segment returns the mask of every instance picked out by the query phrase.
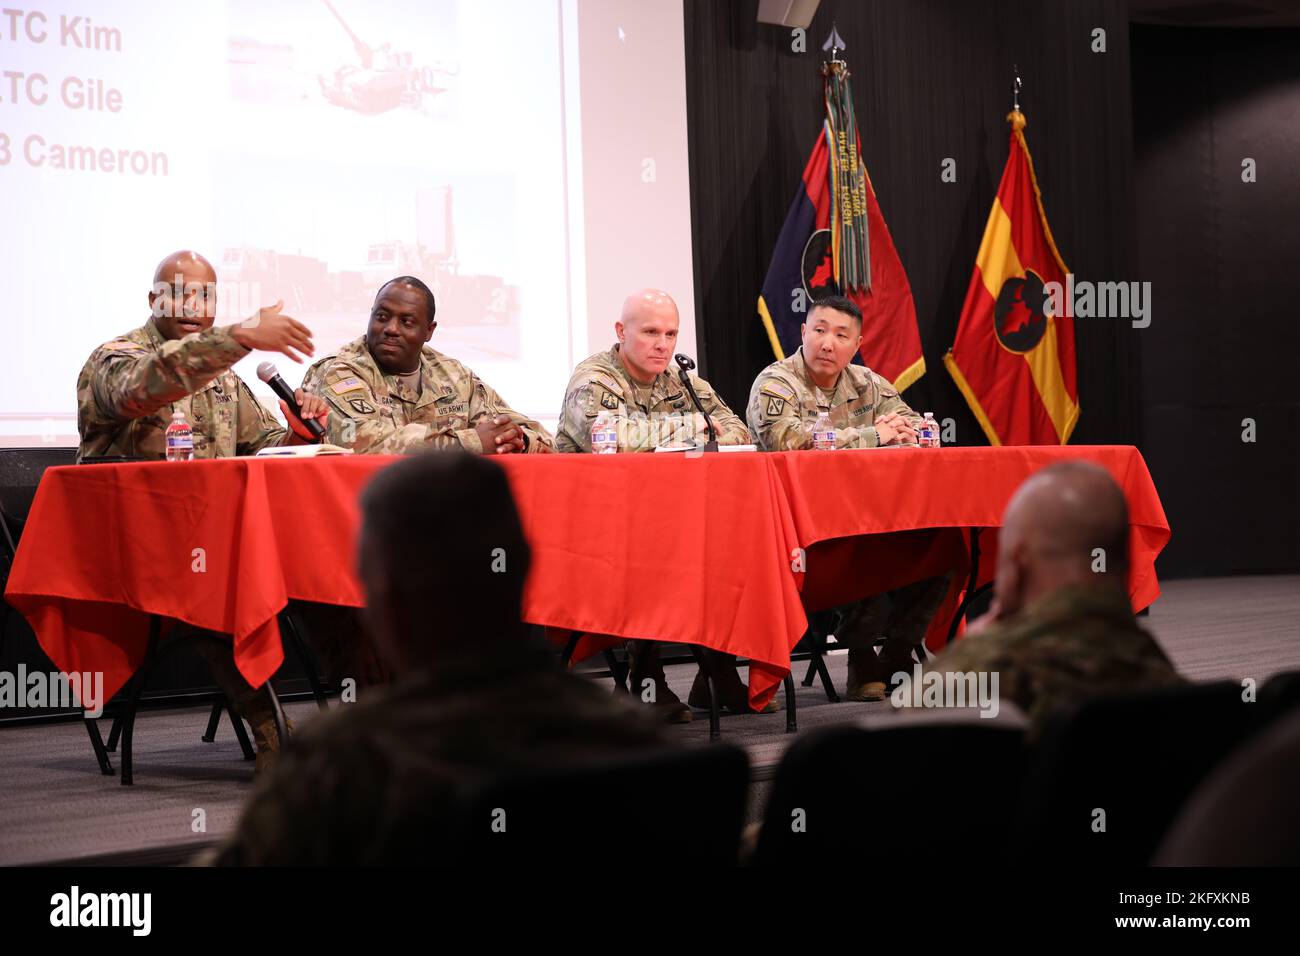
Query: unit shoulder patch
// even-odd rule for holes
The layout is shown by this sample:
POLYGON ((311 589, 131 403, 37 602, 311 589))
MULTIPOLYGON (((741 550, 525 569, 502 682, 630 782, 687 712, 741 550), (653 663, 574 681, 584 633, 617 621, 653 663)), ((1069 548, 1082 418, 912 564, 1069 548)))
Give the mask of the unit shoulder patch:
POLYGON ((766 394, 765 414, 770 417, 780 417, 784 412, 786 400, 774 395, 766 394))
POLYGON ((351 406, 358 414, 374 414, 375 408, 363 398, 353 398, 348 401, 351 406))

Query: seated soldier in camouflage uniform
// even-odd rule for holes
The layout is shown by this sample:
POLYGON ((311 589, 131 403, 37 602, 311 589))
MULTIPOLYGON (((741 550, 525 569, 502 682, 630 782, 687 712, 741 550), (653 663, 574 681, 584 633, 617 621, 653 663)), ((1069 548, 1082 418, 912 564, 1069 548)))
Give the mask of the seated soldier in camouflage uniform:
POLYGON ((994 599, 989 612, 971 625, 964 638, 926 664, 925 671, 999 674, 999 693, 1015 703, 1031 720, 1030 735, 1035 736, 1050 711, 1090 696, 1176 684, 1183 681, 1155 640, 1136 623, 1127 590, 1129 523, 1124 495, 1107 470, 1089 462, 1071 461, 1048 466, 1027 480, 1008 503, 999 536, 994 599))
MULTIPOLYGON (((566 389, 556 445, 560 452, 591 452, 591 429, 602 411, 614 416, 620 452, 650 452, 661 446, 701 446, 706 442, 709 429, 678 377, 670 371, 680 323, 677 305, 666 292, 645 288, 627 297, 615 329, 618 341, 610 350, 590 356, 576 367, 566 389)), ((665 719, 674 722, 690 722, 692 713, 667 686, 656 643, 646 640, 627 642, 634 691, 639 697, 648 680, 654 685, 653 700, 665 719)), ((744 445, 751 441, 747 427, 705 380, 688 372, 705 414, 712 418, 719 445, 744 445)), ((747 691, 734 666, 725 655, 713 655, 721 706, 729 710, 749 712, 747 691)), ((703 673, 698 674, 688 699, 692 706, 708 707, 707 687, 703 673)), ((774 701, 766 710, 779 709, 774 701)))
POLYGON ((365 335, 311 366, 303 380, 304 388, 324 398, 334 410, 329 441, 362 454, 394 454, 428 448, 461 448, 478 453, 551 452, 553 437, 540 425, 510 408, 501 397, 466 366, 426 346, 436 327, 434 294, 418 278, 403 276, 389 281, 378 291, 365 335))
MULTIPOLYGON (((922 418, 907 405, 892 384, 868 368, 851 364, 861 346, 861 311, 851 299, 836 295, 816 300, 801 328, 802 345, 794 354, 763 369, 753 384, 747 409, 748 423, 764 450, 787 451, 813 448, 812 424, 821 412, 827 412, 836 431, 836 448, 858 449, 914 444, 922 418)), ((901 669, 909 671, 913 653, 922 640, 948 588, 948 576, 929 578, 839 608, 840 620, 834 631, 837 641, 849 648, 846 696, 855 701, 884 700, 887 676, 901 669), (883 635, 884 641, 879 657, 873 650, 874 641, 883 635)))
POLYGON ((455 836, 457 796, 505 771, 547 769, 566 762, 594 762, 664 745, 660 729, 619 695, 559 668, 553 651, 530 636, 519 616, 531 556, 503 470, 474 455, 455 453, 414 455, 379 473, 363 493, 358 565, 373 637, 396 682, 318 718, 297 733, 279 765, 254 794, 235 829, 209 862, 226 865, 438 865, 455 836), (506 556, 504 571, 493 561, 494 548, 506 556))
MULTIPOLYGON (((175 410, 182 411, 192 428, 194 456, 199 459, 253 454, 265 446, 315 441, 281 401, 280 406, 293 431, 281 427, 230 368, 253 350, 282 352, 298 363, 313 352, 310 329, 280 311, 281 304, 260 310, 256 317, 231 326, 214 326, 216 273, 206 259, 189 250, 168 255, 157 267, 149 300, 152 315, 141 327, 99 346, 86 361, 77 381, 79 445, 78 458, 123 456, 161 460, 165 454, 165 431, 175 410)), ((251 688, 236 669, 232 657, 207 641, 196 641, 195 646, 210 663, 214 677, 240 714, 251 724, 258 747, 257 768, 264 769, 279 745, 267 692, 251 688)), ((299 390, 295 392, 304 418, 327 421, 326 403, 299 390)))

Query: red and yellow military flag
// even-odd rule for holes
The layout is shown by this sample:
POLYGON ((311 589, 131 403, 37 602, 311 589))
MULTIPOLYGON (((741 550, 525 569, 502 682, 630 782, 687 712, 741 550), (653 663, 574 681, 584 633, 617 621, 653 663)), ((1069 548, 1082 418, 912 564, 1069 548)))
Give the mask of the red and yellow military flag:
POLYGON ((1054 314, 1046 285, 1057 283, 1054 301, 1061 302, 1068 271, 1057 249, 1047 220, 1023 130, 1026 118, 1017 110, 1007 116, 1012 126, 1009 155, 982 240, 954 342, 943 361, 992 445, 1067 444, 1079 415, 1073 318, 1054 314))
POLYGON ((861 156, 860 142, 846 65, 838 58, 823 68, 826 117, 779 235, 756 307, 778 361, 797 350, 801 342, 800 327, 817 299, 840 293, 855 301, 863 313, 860 359, 902 391, 922 376, 925 367, 912 292, 861 156))

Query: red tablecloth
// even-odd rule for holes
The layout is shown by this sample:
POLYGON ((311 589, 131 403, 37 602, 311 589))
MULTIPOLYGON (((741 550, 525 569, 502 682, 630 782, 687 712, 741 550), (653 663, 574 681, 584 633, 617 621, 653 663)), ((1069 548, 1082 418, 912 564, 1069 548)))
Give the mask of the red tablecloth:
POLYGON ((948 600, 935 620, 926 644, 938 649, 968 580, 969 529, 981 529, 979 584, 992 580, 997 554, 997 528, 1010 497, 1027 476, 1054 462, 1083 458, 1105 467, 1115 478, 1128 501, 1130 529, 1129 590, 1135 612, 1149 606, 1160 594, 1153 562, 1170 538, 1169 525, 1144 460, 1133 446, 1007 446, 929 449, 903 447, 819 454, 791 453, 770 456, 785 491, 797 540, 807 551, 803 598, 809 611, 829 607, 905 584, 922 576, 953 571, 954 577, 948 600))
MULTIPOLYGON (((251 459, 64 467, 47 470, 36 495, 6 596, 29 619, 46 653, 64 671, 103 671, 105 696, 116 692, 144 658, 149 613, 233 635, 239 670, 256 686, 275 672, 283 658, 275 614, 291 599, 359 607, 362 596, 353 572, 358 493, 372 474, 393 461, 379 456, 307 460, 251 459)), ((764 455, 532 456, 497 460, 506 468, 535 556, 523 610, 532 623, 614 635, 696 643, 754 659, 753 693, 768 696, 788 669, 789 652, 806 626, 796 582, 781 554, 795 547, 781 490, 764 455)))
MULTIPOLYGON (((497 459, 508 473, 535 556, 523 610, 529 622, 601 634, 693 643, 751 658, 751 701, 764 704, 789 668, 789 653, 806 628, 805 608, 832 606, 929 573, 965 569, 964 528, 996 528, 1009 495, 1028 474, 1061 458, 1089 458, 1113 471, 1129 499, 1133 532, 1131 589, 1138 609, 1159 595, 1152 563, 1170 533, 1141 455, 1131 447, 1054 448, 892 449, 862 452, 704 455, 536 456, 497 459), (797 571, 796 548, 805 549, 807 574, 797 571)), ((64 671, 103 671, 105 695, 114 694, 144 658, 148 615, 155 614, 233 635, 237 664, 252 684, 261 684, 283 661, 275 614, 291 599, 358 606, 362 597, 352 569, 359 491, 373 473, 392 461, 382 456, 309 460, 252 459, 65 467, 47 470, 38 490, 7 589, 7 599, 28 618, 48 656, 64 671)), ((994 534, 985 533, 987 554, 995 553, 994 534)))

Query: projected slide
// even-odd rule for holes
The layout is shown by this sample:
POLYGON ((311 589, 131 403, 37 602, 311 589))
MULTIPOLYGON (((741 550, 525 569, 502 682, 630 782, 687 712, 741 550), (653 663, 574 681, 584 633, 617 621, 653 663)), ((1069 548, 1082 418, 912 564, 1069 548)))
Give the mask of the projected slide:
MULTIPOLYGON (((0 356, 0 444, 76 444, 74 380, 94 347, 145 322, 154 267, 172 249, 193 248, 218 269, 218 324, 236 321, 277 300, 314 331, 318 357, 363 334, 374 293, 387 278, 411 273, 434 288, 438 306, 432 346, 469 364, 521 411, 553 423, 574 362, 611 343, 620 297, 640 285, 664 285, 682 304, 685 343, 694 342, 680 4, 519 0, 217 0, 200 4, 100 3, 49 0, 0 10, 0 310, 6 337, 0 356)), ((261 395, 254 368, 266 355, 252 355, 235 369, 261 395)), ((305 369, 282 356, 276 360, 285 378, 296 385, 305 369)))

